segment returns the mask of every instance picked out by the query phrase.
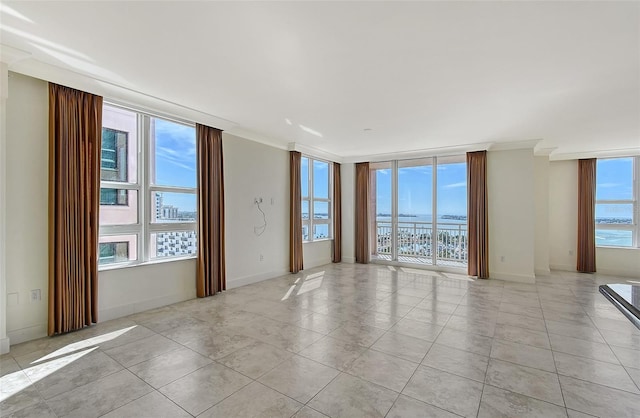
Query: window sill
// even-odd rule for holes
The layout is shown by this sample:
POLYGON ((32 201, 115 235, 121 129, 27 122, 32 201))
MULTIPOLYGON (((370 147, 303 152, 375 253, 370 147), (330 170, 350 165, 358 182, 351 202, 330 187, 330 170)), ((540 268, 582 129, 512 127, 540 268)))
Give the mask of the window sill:
POLYGON ((145 266, 175 262, 182 261, 191 260, 195 260, 198 256, 191 256, 187 257, 174 257, 166 259, 157 259, 139 263, 116 264, 100 266, 98 269, 98 272, 115 270, 145 266))
POLYGON ((333 238, 325 238, 323 239, 318 239, 311 241, 303 241, 303 244, 316 243, 318 242, 333 241, 333 238))
POLYGON ((640 251, 640 248, 636 247, 628 247, 610 246, 596 246, 596 249, 608 249, 621 250, 640 251))

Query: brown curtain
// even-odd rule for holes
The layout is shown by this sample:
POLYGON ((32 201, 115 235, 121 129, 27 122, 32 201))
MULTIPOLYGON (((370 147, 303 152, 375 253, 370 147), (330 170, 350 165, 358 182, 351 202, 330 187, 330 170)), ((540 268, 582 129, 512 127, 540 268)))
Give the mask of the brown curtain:
POLYGON ((197 168, 198 190, 197 198, 198 212, 198 249, 196 279, 196 288, 198 297, 210 296, 226 289, 225 244, 224 195, 223 154, 222 131, 208 126, 196 124, 197 168))
POLYGON ((487 151, 467 152, 468 209, 468 275, 484 279, 489 278, 489 251, 488 228, 488 209, 487 186, 487 151))
POLYGON ((303 269, 303 256, 302 233, 301 195, 301 152, 290 151, 290 255, 290 271, 295 274, 303 269))
POLYGON ((341 223, 341 168, 340 164, 333 162, 333 215, 334 223, 333 246, 332 261, 335 263, 341 262, 341 231, 342 233, 341 223))
POLYGON ((103 97, 50 83, 49 90, 49 276, 48 335, 69 332, 97 322, 97 293, 98 221, 100 182, 100 163, 103 97))
POLYGON ((365 264, 369 262, 370 258, 369 237, 369 205, 370 199, 369 166, 368 162, 358 163, 355 166, 356 183, 355 188, 356 192, 355 199, 355 253, 356 262, 365 264))
POLYGON ((577 257, 577 271, 585 273, 591 273, 596 272, 595 220, 595 203, 596 181, 596 159, 582 159, 578 161, 578 234, 577 257))

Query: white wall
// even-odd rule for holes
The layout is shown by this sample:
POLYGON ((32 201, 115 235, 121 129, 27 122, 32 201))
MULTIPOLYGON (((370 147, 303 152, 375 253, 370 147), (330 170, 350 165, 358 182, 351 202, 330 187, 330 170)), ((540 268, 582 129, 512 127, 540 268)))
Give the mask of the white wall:
MULTIPOLYGON (((549 173, 549 221, 550 265, 552 269, 575 271, 577 263, 576 253, 577 243, 577 160, 550 162, 549 173)), ((598 273, 615 276, 632 277, 640 277, 640 249, 626 248, 612 248, 596 247, 596 269, 598 273)))
POLYGON ((7 103, 7 155, 6 168, 8 177, 6 187, 6 207, 7 227, 6 236, 7 316, 7 332, 13 345, 24 340, 46 335, 48 297, 47 289, 48 255, 48 87, 46 82, 9 72, 9 97, 7 103), (30 302, 30 290, 41 289, 41 301, 30 302))
MULTIPOLYGON (((7 172, 6 213, 7 218, 6 283, 9 305, 6 309, 7 333, 13 345, 46 335, 47 312, 48 240, 48 82, 9 72, 9 98, 7 102, 7 172), (29 294, 32 289, 41 289, 41 301, 29 302, 29 294)), ((226 245, 227 283, 230 288, 288 273, 288 152, 224 133, 223 138, 225 173, 226 245), (262 217, 254 203, 254 197, 263 197, 262 208, 267 216, 267 229, 258 237, 253 228, 262 225, 262 217)), ((99 320, 105 320, 195 297, 195 259, 100 271, 99 276, 99 320)), ((331 240, 305 245, 305 264, 307 268, 331 261, 331 240)))
POLYGON ((303 243, 303 261, 304 269, 308 269, 327 264, 332 263, 332 246, 333 240, 323 240, 323 241, 303 243))
POLYGON ((342 261, 348 263, 355 263, 355 171, 355 164, 351 163, 346 163, 341 165, 342 208, 342 261))
POLYGON ((0 355, 9 352, 10 339, 7 335, 6 306, 7 299, 6 274, 6 178, 6 136, 7 132, 6 128, 7 112, 8 84, 8 65, 4 62, 0 62, 0 355))
POLYGON ((549 160, 548 156, 535 156, 534 160, 535 218, 535 275, 550 275, 549 260, 549 160))
POLYGON ((577 243, 577 160, 568 160, 566 161, 554 161, 549 164, 549 256, 550 269, 558 270, 575 271, 577 263, 576 253, 577 243))
POLYGON ((535 283, 534 264, 535 238, 534 166, 534 157, 531 149, 519 149, 517 150, 491 151, 487 155, 489 214, 489 270, 491 278, 535 283))
POLYGON ((231 288, 288 273, 289 211, 289 167, 287 151, 281 150, 227 134, 223 134, 225 189, 226 244, 227 286, 231 288), (264 200, 261 206, 266 216, 267 226, 262 235, 257 235, 254 229, 263 225, 263 218, 254 202, 255 197, 260 197, 264 200))

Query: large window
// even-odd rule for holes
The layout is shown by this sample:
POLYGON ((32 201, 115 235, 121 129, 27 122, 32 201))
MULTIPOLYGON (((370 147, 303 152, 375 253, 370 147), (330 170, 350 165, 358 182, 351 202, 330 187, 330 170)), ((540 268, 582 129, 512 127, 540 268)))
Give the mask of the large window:
POLYGON ((611 247, 639 247, 640 243, 638 223, 638 198, 640 194, 640 186, 638 181, 640 168, 640 157, 627 157, 622 158, 598 159, 596 169, 596 206, 595 211, 596 233, 596 245, 611 247))
POLYGON ((455 268, 465 268, 467 263, 467 188, 465 155, 448 157, 433 157, 417 159, 370 163, 371 199, 371 229, 374 239, 371 244, 372 259, 382 260, 413 264, 445 266, 455 268))
POLYGON ((197 248, 196 225, 196 176, 195 127, 106 104, 103 110, 103 121, 101 161, 100 221, 99 260, 101 265, 126 265, 174 257, 195 256, 197 248))
POLYGON ((332 238, 332 217, 331 194, 332 186, 331 163, 306 157, 302 157, 301 162, 301 184, 303 241, 312 241, 332 238))

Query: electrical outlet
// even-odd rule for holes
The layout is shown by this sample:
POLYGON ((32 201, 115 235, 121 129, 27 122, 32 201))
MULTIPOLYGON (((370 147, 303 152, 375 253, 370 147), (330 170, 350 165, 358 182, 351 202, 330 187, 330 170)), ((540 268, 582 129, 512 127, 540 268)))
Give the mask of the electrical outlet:
POLYGON ((500 261, 503 262, 505 261, 505 256, 501 255, 503 256, 500 256, 500 261))
POLYGON ((30 294, 30 298, 31 302, 39 302, 41 299, 41 290, 39 289, 34 289, 36 290, 31 290, 30 294))
POLYGON ((254 200, 254 204, 261 204, 263 201, 262 197, 255 197, 254 200))
POLYGON ((264 255, 262 254, 260 254, 260 260, 261 262, 264 261, 264 255))

